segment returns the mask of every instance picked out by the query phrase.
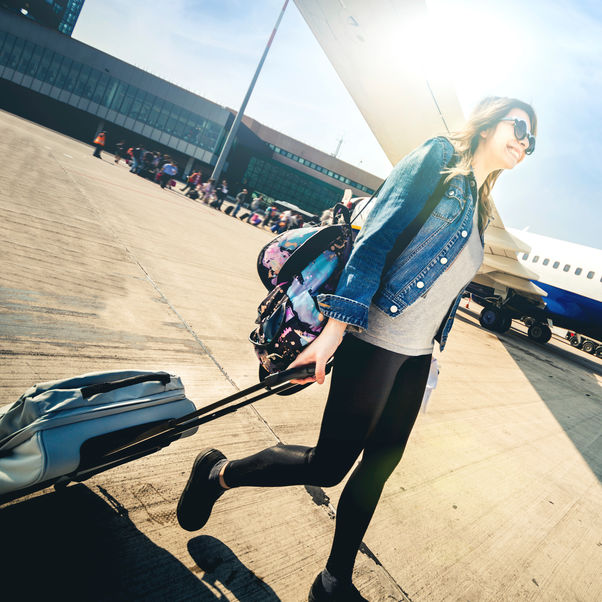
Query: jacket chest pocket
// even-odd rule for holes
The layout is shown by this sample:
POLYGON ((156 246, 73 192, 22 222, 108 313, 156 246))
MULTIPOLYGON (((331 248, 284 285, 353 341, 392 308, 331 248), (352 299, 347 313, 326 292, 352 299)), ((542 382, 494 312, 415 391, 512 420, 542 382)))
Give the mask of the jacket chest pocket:
POLYGON ((449 187, 436 207, 432 215, 434 217, 451 224, 460 214, 464 206, 465 201, 460 190, 454 187, 449 187))

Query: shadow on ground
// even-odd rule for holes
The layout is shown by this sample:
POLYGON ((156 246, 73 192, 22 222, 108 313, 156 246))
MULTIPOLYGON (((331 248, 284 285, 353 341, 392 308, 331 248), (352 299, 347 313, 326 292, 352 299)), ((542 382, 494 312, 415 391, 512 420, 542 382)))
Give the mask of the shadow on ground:
POLYGON ((0 531, 4 548, 2 570, 6 583, 12 582, 12 592, 20 591, 19 599, 132 601, 137 600, 224 600, 224 589, 231 591, 238 599, 269 601, 278 599, 270 588, 249 571, 225 545, 211 537, 199 537, 189 542, 189 550, 197 565, 205 574, 196 576, 196 566, 191 570, 137 529, 128 516, 127 510, 105 492, 106 500, 81 483, 62 490, 23 501, 0 509, 0 531))
POLYGON ((199 536, 189 541, 188 550, 198 568, 204 572, 203 581, 217 589, 226 589, 232 593, 236 599, 251 602, 276 602, 280 599, 271 588, 251 571, 244 566, 230 548, 217 539, 210 536, 199 536))
MULTIPOLYGON (((506 333, 496 335, 505 348, 542 399, 597 478, 602 482, 602 389, 595 375, 602 375, 602 368, 598 362, 581 352, 574 350, 567 345, 567 349, 551 344, 541 345, 530 340, 526 334, 513 328, 506 333)), ((479 324, 464 316, 458 314, 457 318, 480 329, 479 324)))

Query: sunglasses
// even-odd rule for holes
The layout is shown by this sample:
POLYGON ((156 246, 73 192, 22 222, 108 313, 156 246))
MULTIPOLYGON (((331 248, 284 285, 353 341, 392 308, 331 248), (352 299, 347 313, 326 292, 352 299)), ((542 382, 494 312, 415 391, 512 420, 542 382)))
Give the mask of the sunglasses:
POLYGON ((499 121, 506 121, 514 123, 514 134, 517 140, 520 141, 527 138, 528 142, 528 146, 525 150, 525 155, 531 155, 535 148, 535 138, 529 131, 527 127, 527 123, 523 120, 515 118, 504 118, 499 121))

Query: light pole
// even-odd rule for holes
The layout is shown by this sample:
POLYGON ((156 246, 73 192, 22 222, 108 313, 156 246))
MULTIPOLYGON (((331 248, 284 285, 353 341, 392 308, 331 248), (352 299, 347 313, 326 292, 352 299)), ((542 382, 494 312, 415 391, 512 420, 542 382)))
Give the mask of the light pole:
POLYGON ((247 104, 249 100, 255 84, 278 28, 289 0, 285 0, 284 4, 271 34, 259 63, 240 108, 229 132, 212 174, 211 177, 216 183, 219 179, 223 168, 244 113, 247 104))

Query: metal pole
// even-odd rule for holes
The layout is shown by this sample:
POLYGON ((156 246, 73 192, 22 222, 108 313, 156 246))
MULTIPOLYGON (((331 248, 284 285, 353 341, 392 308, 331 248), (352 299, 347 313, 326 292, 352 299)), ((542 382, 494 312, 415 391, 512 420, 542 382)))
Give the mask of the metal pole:
POLYGON ((289 0, 285 0, 279 16, 268 41, 262 56, 238 113, 229 132, 212 174, 211 178, 217 182, 220 177, 223 168, 244 113, 244 111, 249 100, 255 84, 278 28, 289 0))

